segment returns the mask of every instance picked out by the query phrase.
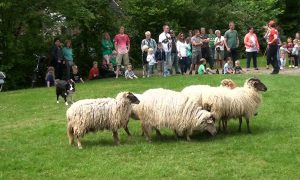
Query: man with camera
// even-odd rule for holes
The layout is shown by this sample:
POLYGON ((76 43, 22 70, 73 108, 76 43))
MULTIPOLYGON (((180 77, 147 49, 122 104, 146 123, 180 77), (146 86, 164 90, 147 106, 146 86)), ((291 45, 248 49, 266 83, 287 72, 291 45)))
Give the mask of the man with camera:
POLYGON ((170 71, 172 67, 171 56, 172 45, 172 41, 171 37, 169 33, 169 27, 168 25, 164 25, 163 27, 163 31, 159 36, 159 42, 161 42, 163 46, 163 48, 165 52, 165 58, 167 63, 167 67, 169 68, 166 68, 170 71))

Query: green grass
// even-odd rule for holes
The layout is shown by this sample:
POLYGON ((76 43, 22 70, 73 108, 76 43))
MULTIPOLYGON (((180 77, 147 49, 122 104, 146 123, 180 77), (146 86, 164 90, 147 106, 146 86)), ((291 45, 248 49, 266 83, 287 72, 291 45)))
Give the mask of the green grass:
MULTIPOLYGON (((42 88, 22 90, 0 93, 0 131, 1 135, 0 150, 0 179, 72 179, 76 178, 95 179, 159 179, 163 178, 172 179, 272 179, 300 179, 300 113, 299 109, 300 101, 299 91, 300 87, 299 76, 277 76, 263 75, 259 78, 267 85, 268 91, 263 94, 263 102, 258 111, 258 116, 251 120, 252 134, 247 134, 245 124, 243 124, 242 133, 237 133, 238 121, 229 121, 229 134, 219 134, 215 137, 210 137, 205 134, 194 135, 191 142, 181 140, 177 141, 170 130, 162 129, 165 139, 159 140, 153 132, 153 144, 146 143, 145 137, 141 137, 140 122, 131 120, 129 126, 133 136, 132 140, 128 141, 123 129, 119 130, 122 145, 114 147, 111 132, 107 131, 87 134, 82 140, 84 149, 80 150, 68 144, 65 113, 67 109, 64 103, 56 104, 54 88, 42 88)), ((196 84, 203 84, 218 85, 225 76, 221 75, 199 77, 193 76, 178 76, 166 78, 155 77, 147 79, 140 79, 133 81, 127 81, 123 79, 111 79, 89 82, 77 85, 77 93, 74 98, 78 100, 87 98, 110 97, 115 96, 118 92, 127 90, 140 93, 149 88, 163 87, 175 90, 180 90, 187 85, 196 84)), ((248 76, 237 76, 226 76, 233 79, 241 86, 248 76)))

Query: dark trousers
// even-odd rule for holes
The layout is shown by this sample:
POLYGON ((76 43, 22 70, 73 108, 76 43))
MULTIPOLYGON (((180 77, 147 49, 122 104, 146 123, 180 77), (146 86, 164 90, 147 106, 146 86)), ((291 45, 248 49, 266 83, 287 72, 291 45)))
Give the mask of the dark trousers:
POLYGON ((238 57, 238 53, 237 48, 230 48, 230 52, 228 52, 228 57, 231 57, 233 62, 233 67, 235 67, 235 61, 236 61, 238 57))
POLYGON ((188 66, 188 58, 186 57, 181 57, 183 58, 179 59, 179 63, 181 71, 181 74, 183 74, 187 72, 188 66))
POLYGON ((270 62, 272 64, 273 68, 273 72, 277 73, 279 72, 279 68, 278 64, 277 55, 278 46, 276 45, 269 45, 268 56, 267 54, 268 62, 270 62))
POLYGON ((61 80, 63 76, 63 66, 62 62, 58 63, 58 61, 55 67, 55 77, 56 79, 60 79, 61 80))
POLYGON ((246 52, 247 58, 247 68, 250 68, 251 58, 253 58, 253 67, 256 68, 257 68, 257 51, 253 52, 246 52))
POLYGON ((299 62, 299 58, 300 56, 298 55, 294 55, 293 58, 294 56, 294 60, 295 66, 298 66, 299 62))
POLYGON ((202 58, 206 59, 207 62, 209 62, 210 68, 213 68, 214 62, 211 60, 210 55, 210 51, 209 47, 203 47, 205 48, 201 48, 202 56, 202 58))

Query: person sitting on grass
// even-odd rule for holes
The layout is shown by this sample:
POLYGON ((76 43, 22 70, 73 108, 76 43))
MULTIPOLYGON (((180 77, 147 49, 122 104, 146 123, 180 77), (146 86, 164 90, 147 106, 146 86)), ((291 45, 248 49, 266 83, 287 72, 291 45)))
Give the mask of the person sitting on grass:
POLYGON ((91 68, 89 72, 89 76, 88 79, 90 80, 94 80, 99 78, 99 73, 98 64, 95 60, 93 63, 93 67, 91 68))
POLYGON ((108 64, 106 59, 104 59, 103 58, 102 63, 100 67, 100 77, 103 78, 111 77, 115 77, 115 72, 110 69, 109 64, 108 64))
POLYGON ((49 86, 54 85, 55 81, 55 72, 54 67, 50 66, 49 66, 47 70, 47 73, 45 78, 47 86, 47 87, 51 87, 49 86))
POLYGON ((244 72, 244 71, 241 66, 240 63, 240 62, 238 59, 235 63, 234 71, 233 74, 243 74, 244 72))
POLYGON ((80 82, 84 83, 83 79, 82 78, 80 73, 79 73, 77 65, 73 65, 72 67, 72 71, 71 78, 75 83, 80 83, 80 82))
POLYGON ((232 66, 232 61, 231 57, 228 57, 227 60, 226 64, 224 66, 224 70, 223 68, 224 74, 233 74, 234 72, 234 70, 232 66))
POLYGON ((125 78, 128 79, 137 79, 138 78, 134 73, 132 69, 132 65, 130 64, 128 65, 127 66, 127 70, 125 72, 125 78))
POLYGON ((198 73, 199 75, 210 74, 215 74, 210 68, 206 68, 205 70, 206 60, 207 59, 201 58, 200 60, 200 64, 198 69, 198 73))

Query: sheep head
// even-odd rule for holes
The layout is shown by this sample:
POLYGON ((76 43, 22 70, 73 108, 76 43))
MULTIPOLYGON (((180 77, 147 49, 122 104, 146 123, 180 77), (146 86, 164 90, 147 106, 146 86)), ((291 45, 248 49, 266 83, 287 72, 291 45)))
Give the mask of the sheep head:
POLYGON ((139 104, 140 102, 139 100, 133 93, 129 92, 121 92, 123 93, 119 93, 116 98, 117 99, 125 99, 129 100, 130 103, 135 104, 139 104))
POLYGON ((245 84, 246 85, 251 88, 253 88, 257 91, 265 91, 263 92, 267 91, 267 88, 264 83, 263 83, 257 78, 251 78, 247 80, 245 84))
POLYGON ((192 130, 200 130, 201 132, 206 131, 208 131, 212 136, 216 135, 217 131, 216 127, 214 125, 214 118, 212 114, 211 113, 204 110, 202 110, 201 113, 202 115, 198 119, 196 125, 196 127, 192 130))

